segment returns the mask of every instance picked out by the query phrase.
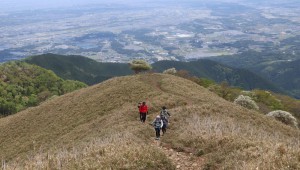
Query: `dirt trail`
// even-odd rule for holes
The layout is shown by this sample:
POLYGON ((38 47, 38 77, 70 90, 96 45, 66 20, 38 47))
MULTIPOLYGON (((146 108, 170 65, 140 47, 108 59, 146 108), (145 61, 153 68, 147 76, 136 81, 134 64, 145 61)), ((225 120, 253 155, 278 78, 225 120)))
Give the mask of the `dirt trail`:
POLYGON ((203 169, 204 158, 194 156, 193 153, 179 152, 176 151, 171 148, 166 147, 162 145, 161 141, 156 140, 155 141, 153 137, 153 141, 154 141, 152 145, 160 149, 172 162, 178 170, 199 170, 203 169))
MULTIPOLYGON (((178 152, 173 149, 170 147, 165 146, 160 140, 155 140, 155 138, 152 138, 153 142, 152 141, 152 146, 159 148, 172 162, 178 170, 199 170, 203 169, 204 159, 200 157, 194 156, 194 154, 193 153, 183 152, 178 152)), ((143 77, 143 82, 146 82, 154 87, 155 89, 168 93, 167 91, 162 88, 160 82, 159 84, 159 80, 162 78, 159 76, 157 76, 156 79, 151 79, 143 77)), ((186 98, 186 99, 189 103, 193 103, 193 100, 186 98)), ((174 92, 171 93, 174 94, 174 92)))

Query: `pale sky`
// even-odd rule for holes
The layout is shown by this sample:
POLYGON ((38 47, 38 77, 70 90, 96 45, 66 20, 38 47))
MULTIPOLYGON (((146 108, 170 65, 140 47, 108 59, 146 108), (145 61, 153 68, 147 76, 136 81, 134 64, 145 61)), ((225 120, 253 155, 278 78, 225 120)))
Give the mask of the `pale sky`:
POLYGON ((291 3, 294 1, 296 2, 300 0, 245 0, 0 0, 0 15, 2 11, 3 12, 12 11, 29 10, 42 9, 49 8, 53 8, 70 7, 86 5, 95 4, 127 4, 132 5, 139 4, 148 5, 146 4, 151 3, 164 2, 162 3, 167 4, 170 2, 178 2, 176 3, 185 2, 209 2, 213 1, 232 2, 242 1, 247 2, 275 2, 273 1, 291 3))
POLYGON ((146 5, 149 3, 162 3, 167 4, 170 2, 178 2, 176 3, 185 2, 199 2, 204 1, 208 2, 213 1, 241 1, 239 0, 0 0, 0 13, 3 12, 9 11, 30 10, 39 9, 52 8, 69 7, 85 5, 94 4, 126 4, 133 5, 137 4, 139 5, 141 4, 146 5))
POLYGON ((52 8, 69 7, 82 5, 97 4, 125 4, 123 3, 130 4, 139 3, 148 1, 152 2, 149 0, 0 0, 0 12, 3 11, 9 11, 28 10, 39 9, 52 8))

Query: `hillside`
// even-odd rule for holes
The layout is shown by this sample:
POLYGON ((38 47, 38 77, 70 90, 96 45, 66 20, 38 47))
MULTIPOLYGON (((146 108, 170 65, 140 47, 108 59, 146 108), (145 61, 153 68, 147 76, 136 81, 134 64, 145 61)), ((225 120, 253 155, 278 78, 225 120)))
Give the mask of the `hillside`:
POLYGON ((299 55, 292 54, 287 52, 288 53, 280 53, 258 52, 246 52, 238 55, 226 56, 210 58, 211 59, 218 62, 223 63, 230 66, 238 68, 242 68, 250 70, 255 73, 261 75, 264 79, 268 80, 278 87, 285 90, 288 94, 297 98, 300 98, 300 88, 299 84, 300 76, 300 68, 299 70, 300 60, 299 55))
MULTIPOLYGON (((53 71, 62 78, 76 80, 84 82, 90 85, 98 83, 113 77, 133 74, 128 65, 123 63, 100 63, 85 57, 79 56, 68 56, 52 54, 44 54, 46 55, 34 56, 26 59, 25 61, 29 63, 34 64, 53 71)), ((271 83, 267 81, 259 76, 249 71, 242 69, 236 69, 213 61, 207 60, 201 60, 197 61, 186 62, 170 61, 160 61, 152 64, 154 71, 161 72, 172 67, 174 67, 178 70, 184 69, 196 76, 211 79, 217 82, 227 81, 230 85, 240 87, 246 89, 265 89, 270 90, 275 92, 279 92, 283 93, 282 91, 271 83)))
POLYGON ((60 95, 82 88, 87 86, 85 84, 77 81, 65 80, 61 79, 51 71, 45 69, 38 66, 29 64, 24 62, 8 62, 0 65, 0 117, 3 116, 15 113, 25 108, 38 105, 40 103, 55 95, 60 95))
POLYGON ((298 98, 300 98, 300 60, 296 60, 294 61, 288 61, 276 63, 272 63, 274 64, 268 66, 261 69, 260 72, 264 75, 271 81, 278 85, 280 87, 285 88, 283 89, 288 89, 291 94, 298 98))
POLYGON ((195 61, 188 62, 168 61, 161 61, 157 62, 152 65, 154 70, 161 72, 169 68, 173 67, 177 70, 186 70, 194 76, 207 78, 213 80, 217 82, 227 81, 231 86, 235 86, 240 87, 247 90, 252 89, 264 89, 282 93, 282 91, 270 82, 255 74, 247 70, 234 68, 219 63, 214 61, 202 59, 195 61))
POLYGON ((48 54, 43 54, 45 55, 33 56, 25 59, 26 62, 37 65, 46 69, 52 70, 54 72, 59 76, 65 79, 76 80, 83 82, 89 85, 95 84, 116 76, 121 76, 128 75, 133 73, 129 68, 128 64, 114 63, 101 63, 91 59, 85 57, 79 56, 74 56, 72 55, 68 56, 64 55, 48 54))
POLYGON ((114 78, 99 84, 70 93, 47 101, 39 106, 28 109, 14 115, 0 119, 0 156, 6 169, 157 169, 225 169, 300 169, 299 159, 300 151, 299 147, 300 132, 279 122, 258 113, 248 110, 226 101, 202 87, 188 80, 171 75, 155 74, 143 74, 139 75, 114 78), (154 129, 148 124, 156 116, 163 105, 167 106, 172 114, 170 128, 159 144, 154 142, 154 129), (140 123, 138 119, 137 102, 146 100, 150 108, 147 124, 140 123), (183 162, 181 158, 185 158, 183 162))

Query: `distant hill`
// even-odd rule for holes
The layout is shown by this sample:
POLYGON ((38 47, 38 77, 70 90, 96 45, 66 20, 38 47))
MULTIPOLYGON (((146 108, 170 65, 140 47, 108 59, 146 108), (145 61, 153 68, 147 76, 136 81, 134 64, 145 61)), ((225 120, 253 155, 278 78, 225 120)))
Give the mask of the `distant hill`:
POLYGON ((51 71, 45 69, 35 65, 30 64, 23 62, 17 61, 15 62, 9 62, 0 65, 0 117, 6 115, 12 114, 17 112, 25 108, 38 105, 39 103, 44 101, 50 97, 54 95, 61 95, 75 90, 86 86, 85 84, 77 81, 65 80, 61 79, 51 71))
POLYGON ((300 148, 299 142, 300 138, 300 131, 290 127, 256 112, 248 110, 232 103, 228 102, 193 82, 179 77, 163 74, 143 74, 114 78, 97 85, 82 89, 47 101, 37 107, 30 108, 14 115, 0 119, 0 155, 4 169, 140 169, 154 169, 173 170, 177 168, 189 169, 283 169, 287 167, 300 168, 299 158, 300 148), (155 131, 149 124, 156 117, 162 105, 166 105, 172 115, 169 128, 166 135, 162 136, 160 141, 154 141, 155 131), (147 122, 144 124, 139 122, 137 106, 138 101, 146 101, 150 108, 147 122))
POLYGON ((72 55, 68 56, 64 55, 48 54, 43 55, 35 56, 25 59, 26 62, 37 65, 44 68, 51 70, 61 77, 65 79, 76 80, 83 82, 89 85, 95 84, 116 76, 122 76, 126 75, 133 74, 128 65, 129 64, 113 63, 101 63, 91 59, 85 57, 72 55))
MULTIPOLYGON (((115 76, 120 76, 133 74, 128 65, 121 63, 100 63, 88 58, 81 56, 68 56, 52 54, 44 54, 46 55, 34 56, 26 59, 25 61, 29 63, 38 65, 44 68, 49 69, 53 71, 62 78, 76 80, 84 82, 90 85, 98 83, 115 76)), ((160 61, 152 64, 154 71, 161 72, 169 68, 174 67, 178 70, 183 69, 188 71, 193 75, 206 78, 211 79, 217 82, 227 81, 231 85, 240 87, 246 89, 266 89, 271 90, 275 92, 283 92, 271 83, 256 75, 251 72, 244 69, 235 69, 230 67, 213 61, 207 60, 200 60, 198 61, 187 62, 167 61, 160 61)))
POLYGON ((161 72, 166 69, 174 67, 178 70, 186 70, 193 75, 198 77, 202 77, 206 78, 211 79, 217 82, 227 81, 231 86, 235 86, 240 87, 247 90, 252 89, 263 89, 270 90, 276 92, 282 93, 284 92, 275 86, 275 85, 259 76, 245 69, 239 69, 235 68, 210 60, 203 59, 201 60, 187 62, 171 61, 160 61, 153 64, 153 69, 157 71, 161 72))
POLYGON ((264 75, 271 81, 275 84, 284 89, 286 89, 293 95, 298 98, 300 98, 300 60, 296 60, 294 61, 288 61, 276 63, 271 64, 261 69, 260 72, 264 75))
POLYGON ((300 98, 300 67, 299 69, 300 63, 300 56, 288 53, 283 54, 281 53, 257 52, 249 52, 241 54, 230 56, 215 57, 211 58, 212 60, 223 63, 230 66, 238 68, 242 68, 250 70, 255 73, 260 75, 288 93, 288 94, 297 98, 300 98))

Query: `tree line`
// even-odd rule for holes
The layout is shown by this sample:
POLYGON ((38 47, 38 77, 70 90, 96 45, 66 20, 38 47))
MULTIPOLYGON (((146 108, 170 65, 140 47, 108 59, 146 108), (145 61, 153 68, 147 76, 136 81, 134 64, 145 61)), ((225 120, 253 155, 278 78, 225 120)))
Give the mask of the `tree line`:
POLYGON ((0 65, 0 116, 4 116, 12 114, 22 110, 28 107, 35 106, 51 97, 55 95, 61 95, 75 90, 81 88, 86 87, 86 84, 78 81, 64 80, 54 74, 52 71, 44 69, 38 66, 29 64, 21 61, 13 61, 0 65))

